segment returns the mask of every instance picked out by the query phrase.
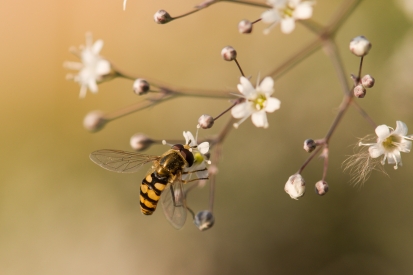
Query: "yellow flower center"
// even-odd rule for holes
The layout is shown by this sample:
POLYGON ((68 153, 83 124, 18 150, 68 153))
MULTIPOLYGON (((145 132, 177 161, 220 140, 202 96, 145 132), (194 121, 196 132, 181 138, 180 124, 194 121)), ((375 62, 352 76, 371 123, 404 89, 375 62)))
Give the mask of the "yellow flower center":
POLYGON ((194 154, 194 164, 199 164, 203 162, 204 160, 204 159, 201 153, 197 152, 194 154))
POLYGON ((293 16, 294 8, 291 7, 287 5, 283 11, 282 9, 282 15, 283 13, 284 17, 291 17, 293 16))
POLYGON ((392 150, 392 149, 397 148, 397 144, 400 143, 400 138, 398 136, 390 135, 389 137, 385 139, 382 143, 382 145, 384 148, 392 150))
POLYGON ((265 95, 263 94, 258 95, 254 100, 251 100, 254 106, 257 110, 262 110, 265 106, 266 101, 267 99, 265 95))

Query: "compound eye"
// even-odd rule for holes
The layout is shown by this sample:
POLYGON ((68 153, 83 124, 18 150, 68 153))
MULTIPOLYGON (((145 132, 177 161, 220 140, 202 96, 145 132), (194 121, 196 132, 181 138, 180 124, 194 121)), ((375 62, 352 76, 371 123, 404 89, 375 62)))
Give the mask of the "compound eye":
POLYGON ((181 144, 176 144, 172 146, 171 149, 180 151, 184 149, 184 146, 181 144))
POLYGON ((187 149, 183 149, 180 151, 182 155, 183 155, 186 160, 188 164, 188 167, 191 167, 193 165, 194 161, 194 157, 192 153, 193 152, 191 152, 187 149))

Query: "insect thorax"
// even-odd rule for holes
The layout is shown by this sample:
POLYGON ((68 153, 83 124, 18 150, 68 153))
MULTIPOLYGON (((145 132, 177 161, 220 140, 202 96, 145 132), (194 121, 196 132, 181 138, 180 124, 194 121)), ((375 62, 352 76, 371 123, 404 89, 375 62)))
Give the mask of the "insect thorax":
POLYGON ((178 152, 174 150, 170 150, 164 154, 159 161, 159 166, 155 171, 158 177, 165 177, 174 176, 182 172, 183 168, 187 165, 185 160, 184 160, 182 155, 178 152))

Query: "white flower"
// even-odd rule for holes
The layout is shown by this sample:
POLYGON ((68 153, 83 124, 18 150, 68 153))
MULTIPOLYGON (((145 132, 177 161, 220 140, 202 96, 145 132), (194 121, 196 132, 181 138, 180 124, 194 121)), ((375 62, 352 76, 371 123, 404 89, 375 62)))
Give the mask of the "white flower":
POLYGON ((240 83, 237 87, 240 92, 242 93, 245 100, 244 102, 238 104, 232 108, 231 112, 234 118, 242 118, 239 122, 234 124, 235 129, 246 119, 251 115, 253 124, 258 127, 268 128, 268 123, 266 115, 266 112, 270 113, 280 108, 280 102, 277 98, 270 97, 273 92, 273 86, 274 82, 272 78, 268 77, 264 78, 262 82, 254 88, 248 79, 244 77, 240 77, 240 83))
POLYGON ((80 94, 80 98, 84 98, 88 89, 95 94, 98 90, 97 83, 102 81, 104 77, 108 75, 111 71, 111 66, 110 62, 106 60, 102 57, 99 54, 103 46, 103 40, 98 40, 93 43, 92 35, 88 32, 86 35, 86 47, 81 46, 79 52, 74 53, 79 56, 81 60, 81 63, 77 62, 65 62, 64 65, 66 68, 74 70, 79 70, 78 74, 74 76, 68 74, 68 78, 72 78, 76 82, 77 82, 81 85, 80 94))
POLYGON ((394 169, 398 169, 398 165, 402 165, 401 155, 400 152, 409 153, 411 148, 413 139, 412 136, 407 136, 408 129, 405 123, 400 121, 396 121, 396 129, 391 128, 386 125, 381 125, 376 127, 375 131, 378 137, 377 139, 377 143, 373 143, 365 144, 360 142, 358 146, 364 145, 369 146, 369 153, 371 158, 376 158, 384 154, 384 156, 381 162, 383 166, 387 158, 388 164, 395 164, 394 169))
POLYGON ((301 174, 295 174, 291 176, 290 176, 288 180, 285 185, 284 191, 288 194, 289 194, 292 199, 298 200, 298 198, 303 196, 305 192, 305 182, 301 174))
MULTIPOLYGON (((208 158, 204 155, 208 153, 209 149, 209 142, 203 142, 199 145, 198 146, 197 141, 194 137, 191 132, 187 131, 186 133, 184 130, 183 134, 187 145, 188 144, 192 149, 192 152, 194 156, 194 162, 192 166, 188 168, 185 169, 184 172, 188 172, 205 169, 204 171, 200 171, 196 172, 197 177, 200 178, 207 178, 208 176, 208 171, 206 165, 208 162, 209 164, 208 158)), ((185 174, 181 176, 184 181, 185 180, 189 178, 191 174, 185 174)))
POLYGON ((314 1, 307 1, 301 2, 301 0, 267 0, 267 4, 271 5, 273 8, 270 10, 264 12, 261 16, 263 22, 271 24, 268 28, 264 30, 264 34, 268 34, 270 30, 274 27, 280 22, 281 24, 281 31, 284 33, 290 33, 294 30, 295 26, 295 20, 301 20, 308 19, 312 16, 314 1))

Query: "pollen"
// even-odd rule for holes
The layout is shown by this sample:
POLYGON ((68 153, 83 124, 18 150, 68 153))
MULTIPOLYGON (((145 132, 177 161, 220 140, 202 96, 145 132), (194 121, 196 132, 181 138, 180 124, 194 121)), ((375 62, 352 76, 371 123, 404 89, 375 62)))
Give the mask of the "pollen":
POLYGON ((256 97, 258 98, 256 98, 252 101, 254 105, 257 110, 261 110, 265 107, 267 99, 265 95, 263 94, 261 94, 256 97))
POLYGON ((194 163, 199 164, 203 162, 204 160, 204 159, 201 153, 197 152, 194 154, 194 163))
POLYGON ((392 135, 388 137, 382 142, 382 145, 385 149, 392 150, 396 148, 397 148, 397 144, 400 142, 398 137, 393 135, 392 135))

